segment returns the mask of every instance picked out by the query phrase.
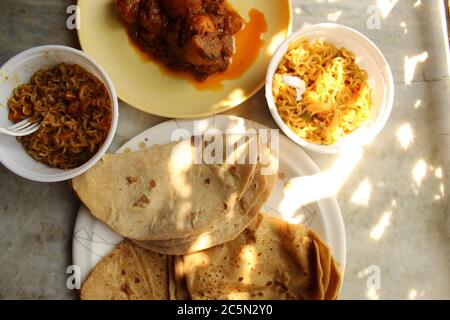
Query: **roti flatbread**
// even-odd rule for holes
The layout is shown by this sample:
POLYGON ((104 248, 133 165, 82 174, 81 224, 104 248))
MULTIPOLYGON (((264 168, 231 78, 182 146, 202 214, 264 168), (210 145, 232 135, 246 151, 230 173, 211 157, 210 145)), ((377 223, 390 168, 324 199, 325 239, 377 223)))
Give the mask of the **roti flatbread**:
POLYGON ((72 181, 73 188, 92 214, 122 236, 136 240, 166 240, 187 237, 212 230, 218 221, 231 212, 246 190, 256 168, 256 164, 232 165, 227 164, 215 165, 194 164, 196 150, 188 140, 161 146, 158 145, 146 150, 121 154, 107 155, 90 170, 72 181))
POLYGON ((191 253, 204 250, 235 239, 255 218, 263 205, 267 200, 272 190, 276 180, 276 176, 262 176, 257 174, 255 181, 250 184, 250 188, 247 190, 242 199, 233 210, 238 213, 231 212, 230 218, 224 217, 217 228, 213 231, 204 233, 197 236, 167 240, 155 241, 137 241, 138 244, 150 250, 160 253, 174 255, 179 255, 191 253))
POLYGON ((81 299, 86 300, 164 300, 169 299, 168 257, 164 255, 158 254, 144 249, 134 244, 130 240, 126 240, 121 243, 106 257, 99 262, 83 285, 81 292, 81 299))
POLYGON ((259 214, 249 227, 234 240, 204 251, 180 256, 165 256, 142 248, 129 240, 125 240, 97 265, 83 285, 81 293, 81 299, 175 299, 179 300, 198 299, 316 299, 337 299, 342 279, 339 269, 328 248, 314 231, 302 225, 291 225, 276 217, 259 214))

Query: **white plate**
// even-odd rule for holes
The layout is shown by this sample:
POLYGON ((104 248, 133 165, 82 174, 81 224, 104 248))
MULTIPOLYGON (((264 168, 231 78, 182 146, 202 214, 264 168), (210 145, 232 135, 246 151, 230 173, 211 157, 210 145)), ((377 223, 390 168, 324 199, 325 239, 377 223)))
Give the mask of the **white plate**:
MULTIPOLYGON (((101 258, 107 255, 123 238, 114 232, 104 224, 92 216, 87 208, 82 205, 79 211, 74 230, 73 241, 73 263, 81 268, 82 283, 101 258)), ((149 129, 132 139, 116 152, 120 153, 128 149, 135 150, 157 144, 165 144, 170 143, 173 132, 178 129, 186 129, 193 135, 195 121, 196 129, 203 131, 209 128, 214 128, 224 131, 231 128, 236 133, 252 128, 265 128, 261 124, 241 118, 229 116, 216 116, 200 120, 172 120, 161 124, 149 129)), ((345 231, 339 207, 335 198, 328 198, 307 205, 295 211, 303 219, 304 223, 314 229, 331 248, 333 255, 344 271, 345 267, 346 253, 345 231)), ((286 204, 280 205, 284 197, 286 180, 297 177, 313 175, 319 173, 319 169, 304 151, 288 139, 280 134, 280 170, 282 174, 279 178, 272 194, 262 211, 280 216, 289 209, 286 204)), ((293 186, 288 192, 296 191, 301 195, 302 189, 292 190, 293 186)), ((288 205, 294 207, 298 204, 292 202, 288 205)))

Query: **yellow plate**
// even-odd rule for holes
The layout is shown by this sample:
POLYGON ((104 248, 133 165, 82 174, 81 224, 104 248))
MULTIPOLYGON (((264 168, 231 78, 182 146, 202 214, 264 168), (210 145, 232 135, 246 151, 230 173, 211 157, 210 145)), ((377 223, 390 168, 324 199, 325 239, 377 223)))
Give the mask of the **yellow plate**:
POLYGON ((130 45, 129 38, 123 25, 119 22, 114 7, 114 0, 78 0, 81 24, 78 35, 82 49, 104 67, 112 79, 119 98, 134 107, 148 113, 171 118, 191 118, 207 116, 225 111, 242 103, 258 91, 264 84, 266 70, 273 52, 291 31, 292 14, 290 0, 233 0, 229 1, 245 20, 249 20, 249 11, 254 8, 260 11, 264 14, 269 30, 263 35, 264 46, 261 50, 257 59, 253 64, 240 78, 223 82, 223 87, 219 90, 199 90, 189 80, 164 73, 159 66, 149 61, 144 61, 136 48, 130 45))

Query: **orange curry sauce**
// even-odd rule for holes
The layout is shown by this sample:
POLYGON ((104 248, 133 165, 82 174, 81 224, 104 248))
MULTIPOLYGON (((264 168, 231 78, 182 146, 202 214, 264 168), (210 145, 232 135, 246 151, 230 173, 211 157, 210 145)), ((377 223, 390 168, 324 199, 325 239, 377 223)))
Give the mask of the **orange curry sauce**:
POLYGON ((256 9, 251 9, 249 13, 250 20, 245 22, 244 28, 234 36, 236 51, 232 58, 232 63, 227 71, 213 75, 205 81, 201 82, 197 80, 187 71, 174 71, 155 59, 149 54, 139 48, 129 36, 129 42, 135 49, 143 62, 152 62, 159 66, 161 73, 174 77, 187 79, 192 84, 199 90, 210 90, 215 91, 223 88, 223 81, 237 79, 247 71, 257 59, 261 50, 264 46, 265 42, 262 38, 264 33, 268 30, 267 22, 263 13, 256 9))

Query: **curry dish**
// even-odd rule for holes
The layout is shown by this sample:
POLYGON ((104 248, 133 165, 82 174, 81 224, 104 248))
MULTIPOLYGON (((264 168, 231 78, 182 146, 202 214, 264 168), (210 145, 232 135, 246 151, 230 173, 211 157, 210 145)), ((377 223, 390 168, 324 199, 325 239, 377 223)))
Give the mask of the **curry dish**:
POLYGON ((213 74, 226 71, 230 66, 235 49, 233 36, 244 27, 244 21, 236 12, 230 9, 225 0, 116 0, 116 9, 121 19, 126 25, 131 39, 144 51, 174 70, 187 71, 193 74, 197 80, 204 81, 213 74))
POLYGON ((100 80, 78 65, 68 65, 63 63, 54 68, 38 70, 32 77, 30 83, 21 85, 16 88, 8 102, 10 120, 16 123, 28 118, 35 122, 41 122, 40 130, 30 135, 17 138, 31 157, 54 168, 69 169, 82 165, 95 155, 107 137, 111 123, 111 99, 105 86, 100 80))

